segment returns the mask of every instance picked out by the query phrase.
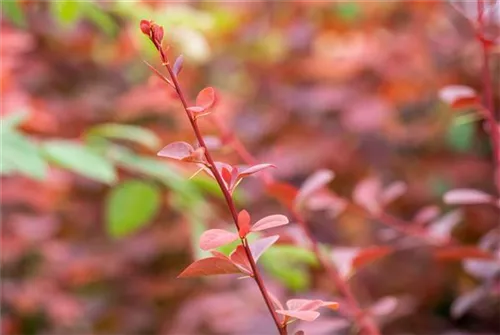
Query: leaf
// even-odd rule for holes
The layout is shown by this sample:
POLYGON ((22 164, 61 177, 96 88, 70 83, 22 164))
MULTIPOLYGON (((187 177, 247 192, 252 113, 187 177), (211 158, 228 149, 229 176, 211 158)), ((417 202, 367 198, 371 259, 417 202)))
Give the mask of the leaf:
POLYGON ((24 175, 37 180, 43 180, 47 175, 48 165, 41 153, 39 147, 28 138, 22 135, 13 129, 8 129, 4 128, 4 119, 2 119, 2 126, 0 138, 2 150, 1 149, 0 172, 1 175, 18 172, 24 175))
POLYGON ((376 246, 374 247, 370 247, 362 249, 359 252, 354 258, 352 263, 354 268, 358 269, 363 266, 374 261, 386 256, 393 251, 393 248, 386 246, 376 246))
POLYGON ((62 140, 53 140, 45 142, 42 148, 45 156, 51 161, 58 165, 91 179, 104 183, 111 184, 115 182, 117 178, 115 169, 111 162, 104 157, 97 154, 89 148, 75 142, 62 140))
POLYGON ((453 318, 457 319, 461 317, 472 307, 478 304, 478 302, 488 296, 488 292, 481 286, 471 291, 461 295, 452 303, 451 310, 451 314, 453 318))
POLYGON ((452 231, 455 226, 459 223, 462 218, 462 211, 456 210, 448 213, 443 216, 439 219, 435 221, 428 227, 427 232, 429 236, 438 241, 445 241, 449 240, 452 231))
POLYGON ((271 292, 267 291, 268 294, 275 307, 277 307, 279 309, 283 310, 284 308, 283 306, 277 297, 272 294, 271 292))
POLYGON ((211 229, 206 231, 201 235, 200 240, 200 248, 203 250, 207 250, 214 249, 219 247, 233 242, 238 239, 238 235, 234 233, 225 230, 219 229, 211 229))
POLYGON ((214 106, 216 102, 217 99, 215 90, 211 87, 208 87, 199 92, 199 93, 196 99, 196 105, 202 107, 206 110, 207 110, 214 106))
POLYGON ((161 197, 159 189, 153 185, 139 180, 128 180, 113 188, 106 198, 106 221, 108 233, 114 237, 122 237, 133 233, 150 222, 159 210, 161 197))
POLYGON ((286 302, 287 309, 289 310, 304 311, 311 310, 315 310, 323 306, 323 301, 321 300, 298 299, 291 299, 286 302))
POLYGON ((461 124, 451 123, 447 129, 446 140, 449 145, 454 151, 459 152, 468 152, 472 148, 473 144, 474 137, 475 131, 475 125, 470 123, 465 124, 461 124))
POLYGON ((242 245, 238 245, 235 250, 231 253, 229 257, 232 262, 243 272, 247 274, 252 275, 252 269, 245 250, 243 246, 242 245))
POLYGON ((190 106, 192 107, 188 107, 187 110, 193 113, 199 114, 204 112, 208 110, 203 107, 199 106, 190 106))
POLYGON ((194 262, 185 269, 182 273, 178 275, 178 278, 182 278, 197 277, 215 275, 230 274, 234 274, 241 273, 240 269, 236 266, 230 261, 226 259, 219 257, 209 257, 194 262))
POLYGON ((190 156, 194 150, 194 148, 189 144, 185 142, 178 141, 169 144, 159 151, 157 155, 163 157, 171 158, 174 159, 178 160, 182 160, 190 156))
POLYGON ((277 313, 293 318, 298 319, 305 321, 313 321, 317 319, 320 315, 320 313, 315 311, 300 311, 280 310, 276 310, 277 313))
POLYGON ((401 196, 407 191, 407 187, 406 183, 399 181, 392 183, 383 190, 380 196, 380 200, 382 204, 386 205, 392 202, 401 196))
POLYGON ((250 225, 251 219, 249 213, 245 210, 241 210, 238 215, 239 235, 242 238, 246 237, 250 230, 250 225))
POLYGON ((332 171, 324 169, 325 170, 320 170, 316 172, 306 179, 299 190, 296 196, 296 203, 299 204, 310 195, 324 187, 333 180, 335 175, 332 171))
POLYGON ((16 128, 20 125, 25 121, 27 120, 30 114, 29 111, 25 110, 19 110, 2 116, 0 120, 0 127, 2 131, 2 135, 4 131, 12 130, 16 128))
POLYGON ((441 89, 438 94, 440 99, 449 105, 453 108, 463 108, 472 107, 476 106, 478 102, 477 93, 471 88, 467 86, 459 85, 450 85, 441 89))
POLYGON ((259 220, 252 226, 250 230, 254 232, 264 230, 281 226, 288 224, 289 222, 288 218, 283 215, 278 214, 274 215, 270 215, 259 220))
POLYGON ((275 168, 275 165, 266 163, 262 164, 260 164, 254 165, 245 169, 239 173, 239 177, 242 178, 246 177, 261 171, 268 168, 273 167, 275 168))
POLYGON ((173 71, 176 76, 178 76, 182 70, 183 68, 183 66, 184 58, 182 54, 178 56, 174 63, 173 67, 173 71))
POLYGON ((358 183, 355 188, 353 194, 353 199, 355 203, 361 206, 373 214, 377 214, 380 212, 381 208, 378 200, 380 195, 381 189, 381 185, 379 180, 375 178, 368 178, 358 183))
POLYGON ((342 277, 346 277, 352 272, 353 268, 353 261, 357 255, 360 251, 360 248, 346 247, 335 247, 331 252, 332 261, 333 261, 342 277))
POLYGON ((383 316, 388 315, 394 312, 398 306, 398 300, 396 297, 392 296, 387 296, 380 299, 373 304, 369 309, 371 314, 378 316, 383 316))
POLYGON ((426 223, 433 220, 439 216, 440 212, 440 210, 438 206, 430 205, 432 206, 427 206, 420 209, 415 215, 413 219, 414 222, 422 224, 426 223))
POLYGON ((444 194, 443 198, 445 203, 448 204, 456 205, 465 204, 463 205, 478 204, 490 203, 495 200, 491 195, 479 190, 473 189, 455 189, 451 190, 444 194))
POLYGON ((435 250, 433 254, 436 259, 442 261, 459 261, 465 259, 473 258, 480 259, 491 259, 493 258, 491 254, 485 251, 474 246, 448 246, 444 248, 439 248, 435 250))
POLYGON ((264 238, 263 238, 249 244, 250 249, 255 262, 257 262, 261 255, 269 248, 279 239, 279 235, 276 235, 264 238))
POLYGON ((1 4, 2 16, 7 18, 11 22, 20 27, 26 27, 26 20, 24 12, 19 1, 3 1, 1 4))
POLYGON ((272 196, 279 200, 283 204, 287 207, 292 207, 298 192, 298 190, 293 186, 289 184, 285 183, 274 182, 267 186, 267 192, 272 196))
POLYGON ((132 125, 128 125, 113 123, 106 123, 90 128, 86 135, 90 136, 98 136, 108 138, 126 140, 135 142, 140 144, 148 148, 155 150, 157 149, 160 143, 159 139, 154 132, 148 129, 141 127, 132 125))

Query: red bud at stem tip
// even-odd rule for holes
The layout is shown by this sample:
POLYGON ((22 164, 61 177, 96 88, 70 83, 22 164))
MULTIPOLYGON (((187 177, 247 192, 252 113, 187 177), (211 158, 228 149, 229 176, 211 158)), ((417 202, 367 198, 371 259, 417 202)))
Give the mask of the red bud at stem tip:
POLYGON ((140 23, 140 28, 142 32, 146 35, 150 36, 151 28, 151 21, 145 20, 141 20, 140 23))
POLYGON ((152 27, 153 39, 157 41, 160 45, 161 44, 164 34, 164 32, 163 27, 155 24, 153 24, 152 27))

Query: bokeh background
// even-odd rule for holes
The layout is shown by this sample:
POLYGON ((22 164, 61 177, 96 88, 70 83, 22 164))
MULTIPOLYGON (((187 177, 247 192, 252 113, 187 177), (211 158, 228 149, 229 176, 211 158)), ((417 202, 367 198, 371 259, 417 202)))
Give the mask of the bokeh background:
MULTIPOLYGON (((151 19, 164 26, 171 60, 182 53, 185 65, 179 81, 192 100, 204 86, 216 87, 221 100, 213 115, 199 122, 214 144, 221 137, 215 119, 234 132, 258 161, 276 164, 273 176, 299 186, 308 175, 321 168, 332 169, 337 175, 330 188, 348 199, 357 183, 369 176, 388 182, 402 180, 409 190, 387 209, 393 214, 408 220, 422 207, 435 204, 444 214, 453 209, 442 202, 442 193, 457 187, 471 187, 493 194, 491 148, 482 123, 473 111, 455 111, 438 99, 439 89, 450 84, 463 84, 481 91, 482 54, 469 20, 448 2, 254 2, 56 1, 52 2, 6 1, 1 3, 2 221, 1 254, 2 280, 2 335, 56 334, 269 334, 272 324, 253 283, 226 275, 205 280, 175 278, 195 258, 202 257, 196 239, 204 229, 229 224, 229 216, 215 184, 203 174, 189 180, 193 168, 157 158, 154 154, 167 142, 195 140, 178 100, 149 70, 143 59, 160 68, 156 53, 138 28, 140 19, 151 19)), ((460 261, 438 262, 424 244, 382 258, 361 268, 351 278, 356 295, 364 307, 379 302, 382 334, 500 334, 498 286, 473 301, 457 316, 452 311, 456 299, 480 286, 482 281, 464 270, 460 261)), ((272 248, 261 264, 268 286, 282 299, 293 297, 336 298, 335 290, 305 248, 272 248)), ((347 248, 389 245, 399 236, 378 222, 349 210, 333 218, 319 211, 308 215, 308 223, 317 238, 327 245, 347 248)), ((465 206, 453 237, 465 244, 475 244, 498 224, 498 210, 489 205, 465 206)), ((238 205, 256 217, 287 211, 266 192, 260 179, 245 180, 236 196, 238 205)), ((333 311, 306 334, 354 334, 356 329, 333 311)), ((494 94, 498 103, 499 48, 492 48, 491 70, 495 81, 494 94)), ((219 160, 242 163, 234 152, 225 147, 214 153, 219 160)))

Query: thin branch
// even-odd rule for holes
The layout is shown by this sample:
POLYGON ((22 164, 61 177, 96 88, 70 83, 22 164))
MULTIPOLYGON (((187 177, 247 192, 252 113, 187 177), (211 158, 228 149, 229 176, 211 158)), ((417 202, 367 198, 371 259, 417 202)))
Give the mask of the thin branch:
MULTIPOLYGON (((162 62, 169 74, 173 85, 182 104, 186 114, 190 122, 196 137, 201 147, 205 148, 204 153, 210 169, 218 184, 222 192, 236 227, 239 231, 238 214, 234 202, 220 174, 215 165, 215 163, 205 142, 197 123, 193 115, 188 109, 188 105, 183 92, 176 76, 172 69, 164 52, 160 44, 153 39, 152 40, 160 54, 162 62)), ((252 278, 254 279, 258 287, 275 324, 280 335, 286 335, 287 333, 286 327, 282 324, 278 315, 275 311, 272 301, 269 295, 253 257, 246 238, 242 238, 241 243, 244 249, 250 264, 253 274, 252 278)))

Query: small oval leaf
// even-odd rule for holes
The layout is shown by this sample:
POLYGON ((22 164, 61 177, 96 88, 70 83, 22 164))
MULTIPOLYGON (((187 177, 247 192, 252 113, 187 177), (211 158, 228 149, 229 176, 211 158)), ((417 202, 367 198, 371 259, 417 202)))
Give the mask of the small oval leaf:
POLYGON ((208 87, 199 92, 199 93, 196 99, 196 105, 204 108, 205 109, 209 109, 215 105, 216 101, 216 93, 213 87, 208 87))
POLYGON ((251 231, 255 232, 285 225, 289 223, 289 221, 287 217, 283 215, 277 214, 276 215, 272 215, 265 217, 258 221, 251 227, 251 231))
POLYGON ((200 240, 200 248, 205 251, 217 248, 222 246, 233 242, 238 239, 238 235, 234 233, 225 230, 219 229, 211 229, 206 231, 201 235, 200 240))
POLYGON ((196 261, 187 267, 178 277, 179 278, 197 277, 215 275, 228 274, 232 274, 241 273, 240 269, 236 266, 230 261, 226 259, 219 257, 210 257, 196 261))
POLYGON ((173 67, 173 71, 176 76, 178 76, 181 71, 182 71, 183 67, 184 58, 182 54, 178 56, 174 63, 173 67))
POLYGON ((184 158, 190 157, 191 153, 194 151, 193 147, 189 144, 185 142, 177 141, 179 142, 174 142, 169 144, 159 151, 157 155, 163 157, 179 160, 186 159, 184 158))
POLYGON ((443 199, 446 204, 461 205, 481 204, 490 203, 494 200, 493 196, 482 191, 474 189, 455 189, 449 191, 445 193, 443 199))

